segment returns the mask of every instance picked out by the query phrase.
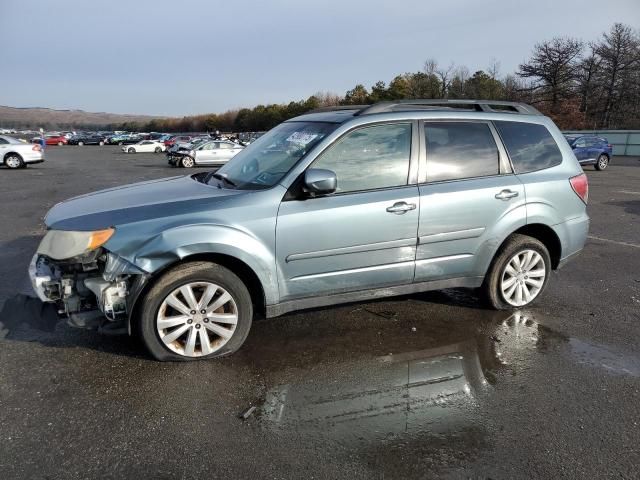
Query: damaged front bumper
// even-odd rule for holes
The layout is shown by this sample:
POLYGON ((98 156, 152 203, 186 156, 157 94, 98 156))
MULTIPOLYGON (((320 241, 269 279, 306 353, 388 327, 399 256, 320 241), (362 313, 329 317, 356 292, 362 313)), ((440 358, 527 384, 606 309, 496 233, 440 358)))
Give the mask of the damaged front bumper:
POLYGON ((99 248, 75 257, 59 260, 40 253, 35 254, 29 266, 29 273, 34 291, 43 302, 51 302, 56 304, 59 316, 66 317, 69 325, 86 329, 97 329, 104 333, 126 333, 128 329, 128 321, 131 308, 130 293, 146 274, 129 262, 103 248, 99 248))

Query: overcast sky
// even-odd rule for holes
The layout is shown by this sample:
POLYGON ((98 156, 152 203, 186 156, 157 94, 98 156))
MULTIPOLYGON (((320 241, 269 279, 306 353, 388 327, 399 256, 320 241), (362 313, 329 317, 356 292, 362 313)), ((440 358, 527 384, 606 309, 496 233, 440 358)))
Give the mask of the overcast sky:
POLYGON ((342 94, 359 82, 369 87, 378 80, 390 81, 397 73, 419 71, 427 58, 435 58, 442 64, 453 62, 467 66, 472 71, 487 67, 495 57, 500 63, 502 75, 514 71, 527 56, 536 42, 563 34, 594 41, 616 21, 640 27, 640 0, 459 0, 455 1, 401 0, 320 0, 313 2, 286 0, 251 1, 181 0, 104 0, 0 0, 0 105, 34 106, 128 113, 177 115, 223 111, 232 108, 302 99, 320 90, 342 94))

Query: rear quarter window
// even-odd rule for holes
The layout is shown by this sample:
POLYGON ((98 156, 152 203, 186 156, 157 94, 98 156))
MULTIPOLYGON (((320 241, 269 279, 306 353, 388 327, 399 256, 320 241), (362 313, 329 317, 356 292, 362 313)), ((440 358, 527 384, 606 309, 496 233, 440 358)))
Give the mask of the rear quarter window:
POLYGON ((562 163, 562 155, 558 146, 549 131, 544 125, 504 121, 496 121, 494 123, 501 137, 513 164, 514 169, 516 174, 527 173, 552 167, 562 163))

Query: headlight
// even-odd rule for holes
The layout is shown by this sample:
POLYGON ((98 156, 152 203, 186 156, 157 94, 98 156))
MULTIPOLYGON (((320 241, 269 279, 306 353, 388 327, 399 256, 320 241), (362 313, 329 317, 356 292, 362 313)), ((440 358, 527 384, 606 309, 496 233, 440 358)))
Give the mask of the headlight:
POLYGON ((36 253, 44 255, 56 260, 62 260, 75 257, 96 249, 106 243, 116 231, 112 228, 90 232, 80 231, 71 231, 49 230, 41 242, 36 253))

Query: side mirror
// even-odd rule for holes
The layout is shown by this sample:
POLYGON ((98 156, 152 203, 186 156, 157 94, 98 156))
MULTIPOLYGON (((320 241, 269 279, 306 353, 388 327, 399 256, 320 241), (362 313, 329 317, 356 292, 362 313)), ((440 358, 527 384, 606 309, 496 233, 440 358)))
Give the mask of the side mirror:
POLYGON ((325 169, 310 169, 305 172, 304 181, 304 191, 314 195, 324 195, 334 193, 337 188, 337 179, 336 175, 333 171, 325 169))

